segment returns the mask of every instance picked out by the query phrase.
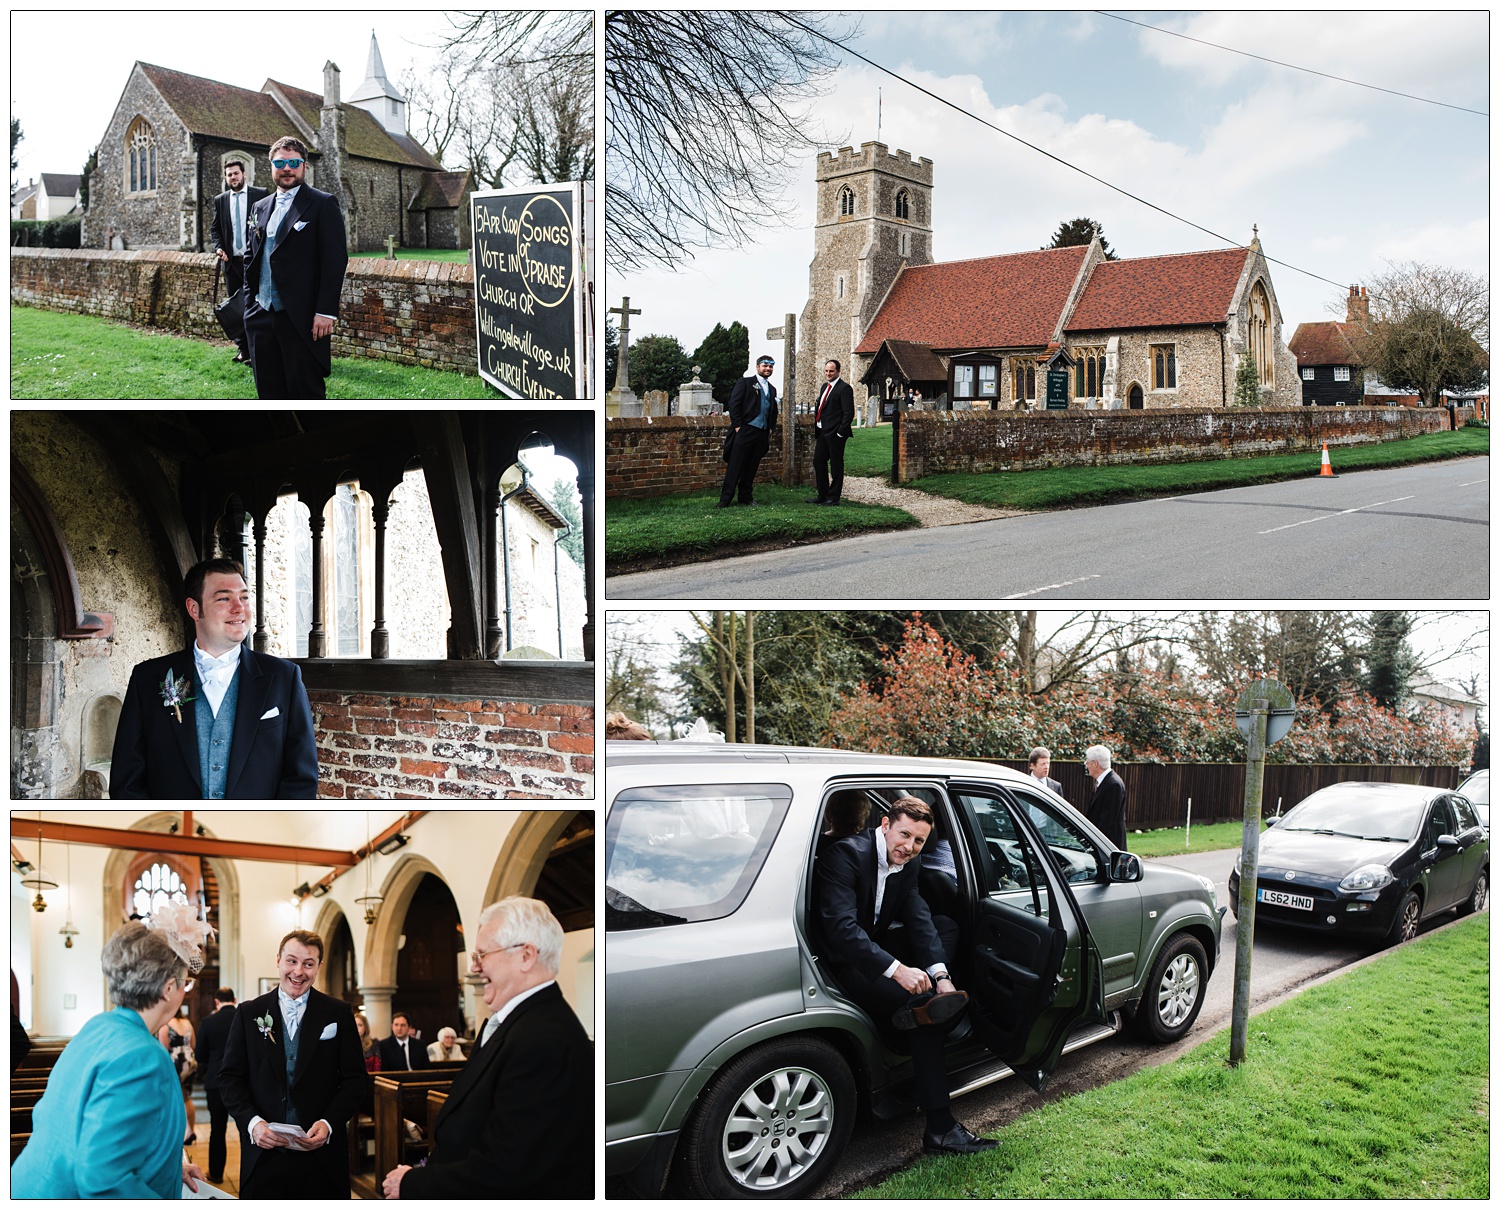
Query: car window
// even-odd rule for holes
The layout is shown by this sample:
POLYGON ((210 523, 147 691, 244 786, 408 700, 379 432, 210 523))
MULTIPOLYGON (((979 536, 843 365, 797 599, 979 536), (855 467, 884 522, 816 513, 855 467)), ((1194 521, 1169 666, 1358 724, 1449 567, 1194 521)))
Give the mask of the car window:
POLYGON ((1433 804, 1426 836, 1426 848, 1436 847, 1438 838, 1443 835, 1453 835, 1455 830, 1452 812, 1447 797, 1435 799, 1433 804))
POLYGON ((1026 892, 1040 915, 1040 899, 1046 892, 1045 882, 1036 879, 1030 863, 1035 860, 1024 839, 1019 835, 1008 806, 1000 798, 973 791, 955 791, 955 797, 972 811, 978 823, 982 848, 978 856, 986 891, 992 894, 1026 892))
POLYGON ((1023 790, 1015 790, 1015 794, 1020 799, 1066 877, 1070 883, 1090 883, 1097 879, 1099 872, 1098 856, 1093 845, 1076 825, 1064 815, 1060 807, 1023 790))
POLYGON ((1458 818, 1460 831, 1467 831, 1480 826, 1479 821, 1473 807, 1467 799, 1459 795, 1454 795, 1450 800, 1458 818))
POLYGON ((783 784, 646 787, 623 791, 613 801, 606 830, 606 924, 609 931, 651 927, 720 918, 736 910, 754 883, 791 801, 791 789, 783 784))

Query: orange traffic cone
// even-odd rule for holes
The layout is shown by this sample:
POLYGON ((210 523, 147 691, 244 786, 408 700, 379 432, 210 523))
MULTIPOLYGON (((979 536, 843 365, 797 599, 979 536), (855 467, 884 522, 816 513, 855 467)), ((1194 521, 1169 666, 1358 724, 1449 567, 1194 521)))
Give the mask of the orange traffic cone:
POLYGON ((1318 477, 1336 477, 1332 469, 1329 456, 1327 445, 1325 441, 1322 445, 1321 469, 1318 477))

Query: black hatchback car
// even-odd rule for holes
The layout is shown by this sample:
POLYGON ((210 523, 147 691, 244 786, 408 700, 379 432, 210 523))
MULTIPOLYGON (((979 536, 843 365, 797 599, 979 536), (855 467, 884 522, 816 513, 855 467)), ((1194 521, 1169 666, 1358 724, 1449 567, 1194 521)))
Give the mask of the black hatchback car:
MULTIPOLYGON (((1256 919, 1260 921, 1393 944, 1413 938, 1424 919, 1456 907, 1462 914, 1483 909, 1488 893, 1489 837, 1470 802, 1457 792, 1426 786, 1346 782, 1322 788, 1306 798, 1260 836, 1257 864, 1256 919)), ((1237 906, 1242 863, 1238 857, 1229 881, 1230 903, 1237 906)))

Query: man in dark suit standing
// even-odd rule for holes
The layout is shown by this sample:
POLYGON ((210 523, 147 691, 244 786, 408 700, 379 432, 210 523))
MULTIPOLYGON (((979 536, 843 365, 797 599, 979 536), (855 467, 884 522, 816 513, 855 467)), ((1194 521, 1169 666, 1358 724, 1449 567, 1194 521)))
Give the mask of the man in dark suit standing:
POLYGON ((418 1070, 430 1068, 431 1064, 426 1048, 413 1036, 409 1020, 404 1013, 398 1012, 392 1016, 392 1036, 379 1041, 380 1071, 399 1070, 418 1070))
POLYGON ((214 994, 215 1011, 202 1022, 198 1031, 198 1061, 204 1076, 203 1085, 211 1121, 208 1149, 208 1180, 215 1185, 222 1185, 227 1154, 227 1134, 228 1112, 219 1089, 219 1076, 230 1028, 236 1009, 236 996, 233 988, 223 987, 214 994))
POLYGON ((813 467, 817 494, 807 502, 834 506, 840 502, 844 474, 843 467, 845 445, 851 434, 855 411, 853 390, 841 377, 841 365, 837 359, 830 359, 825 365, 825 382, 815 413, 813 467))
POLYGON ((819 954, 841 988, 874 1018, 877 1026, 909 1031, 916 1096, 926 1116, 923 1151, 940 1154, 969 1154, 995 1147, 997 1142, 976 1136, 951 1115, 944 1060, 945 1026, 966 1008, 967 994, 956 990, 949 976, 945 957, 956 943, 956 929, 941 937, 918 887, 922 850, 933 828, 934 816, 925 801, 905 796, 892 803, 880 827, 835 842, 816 859, 814 883, 819 954))
POLYGON ((1029 770, 1032 778, 1042 783, 1055 793, 1062 797, 1062 784, 1049 776, 1050 768, 1050 750, 1045 747, 1039 746, 1032 750, 1029 757, 1029 770))
POLYGON ((223 558, 202 561, 189 570, 184 583, 185 609, 195 626, 196 640, 190 649, 145 661, 134 668, 122 706, 113 747, 110 793, 116 799, 314 798, 317 790, 318 767, 309 700, 297 664, 245 647, 251 615, 249 592, 239 563, 223 558))
POLYGON ((1120 777, 1111 770, 1111 751, 1100 744, 1086 749, 1085 769, 1092 780, 1092 793, 1086 813, 1087 818, 1122 852, 1127 849, 1125 820, 1126 789, 1120 777))
POLYGON ((741 378, 733 388, 728 407, 731 429, 725 448, 726 471, 717 508, 725 508, 734 503, 737 488, 739 505, 754 505, 753 482, 760 463, 768 449, 770 434, 777 420, 778 408, 776 388, 770 381, 775 359, 763 354, 757 361, 755 374, 741 378))
POLYGON ((348 261, 345 226, 336 198, 305 184, 307 150, 300 140, 290 136, 278 140, 269 150, 276 191, 253 206, 244 261, 246 325, 258 395, 262 399, 324 399, 326 379, 331 372, 331 333, 336 321, 343 280, 348 261))
MULTIPOLYGON (((266 189, 246 185, 245 166, 236 160, 225 164, 224 175, 227 189, 215 197, 210 233, 213 250, 220 261, 224 263, 228 295, 232 296, 242 291, 244 276, 244 256, 250 206, 269 195, 266 189)), ((237 363, 250 363, 248 339, 243 331, 238 342, 238 351, 233 360, 237 363)))
POLYGON ((563 944, 563 930, 549 908, 539 900, 511 896, 481 911, 470 970, 484 978, 484 1002, 492 1012, 465 1066, 456 1077, 433 1128, 434 1149, 425 1167, 398 1166, 384 1176, 383 1191, 387 1199, 594 1199, 594 1069, 592 1043, 555 982, 563 944))
POLYGON ((366 1086, 367 1076, 351 1007, 312 988, 324 954, 323 940, 315 933, 297 929, 282 939, 276 958, 280 980, 276 990, 241 1004, 232 1021, 220 1075, 220 1093, 238 1125, 241 1141, 241 1198, 349 1199, 350 1189, 346 1124, 366 1086), (276 1129, 290 1125, 300 1130, 276 1129))

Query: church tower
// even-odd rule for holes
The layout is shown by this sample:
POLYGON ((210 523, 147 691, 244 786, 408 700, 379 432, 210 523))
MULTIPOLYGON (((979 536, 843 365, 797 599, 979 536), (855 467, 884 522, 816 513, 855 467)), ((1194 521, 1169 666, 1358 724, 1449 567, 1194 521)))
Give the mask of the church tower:
POLYGON ((367 63, 366 78, 351 97, 349 103, 370 112, 387 132, 396 135, 407 135, 406 99, 403 93, 387 79, 385 69, 373 29, 367 63))
POLYGON ((904 149, 891 153, 885 144, 865 141, 857 152, 850 147, 818 154, 815 252, 810 267, 810 297, 799 322, 798 393, 806 403, 824 380, 823 365, 830 357, 840 361, 844 379, 855 386, 856 400, 864 399, 852 355, 902 266, 933 264, 931 212, 933 161, 924 157, 914 161, 904 149))

